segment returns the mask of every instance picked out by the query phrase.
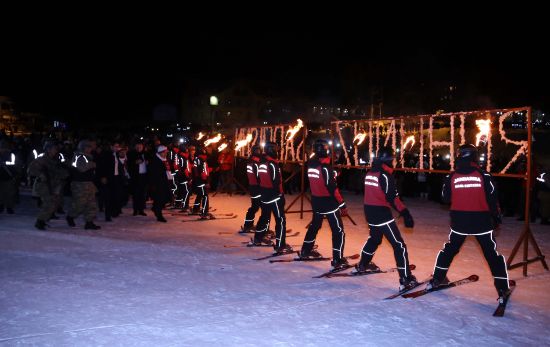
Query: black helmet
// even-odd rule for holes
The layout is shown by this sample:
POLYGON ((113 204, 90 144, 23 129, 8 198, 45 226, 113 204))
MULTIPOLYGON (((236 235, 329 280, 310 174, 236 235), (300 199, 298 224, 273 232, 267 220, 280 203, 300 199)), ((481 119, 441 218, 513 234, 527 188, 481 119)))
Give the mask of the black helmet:
POLYGON ((460 159, 468 159, 473 162, 477 161, 478 157, 478 152, 477 147, 472 144, 464 144, 459 147, 457 154, 457 158, 460 159))
POLYGON ((253 156, 260 157, 262 152, 261 146, 257 145, 253 145, 251 149, 251 155, 253 156))
POLYGON ((273 158, 277 158, 277 153, 279 149, 277 143, 273 142, 267 142, 265 145, 264 149, 264 153, 269 156, 273 158))
POLYGON ((328 157, 328 144, 325 140, 319 139, 320 140, 316 140, 314 144, 314 151, 315 155, 319 158, 324 158, 328 157))
POLYGON ((394 157, 394 152, 392 148, 390 147, 381 147, 383 148, 379 149, 376 159, 384 163, 389 163, 393 161, 394 157))

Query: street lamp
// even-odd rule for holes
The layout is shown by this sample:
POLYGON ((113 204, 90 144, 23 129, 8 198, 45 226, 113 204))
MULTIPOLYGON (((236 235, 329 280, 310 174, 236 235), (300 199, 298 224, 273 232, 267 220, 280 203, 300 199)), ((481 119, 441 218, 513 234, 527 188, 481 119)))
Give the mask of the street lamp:
POLYGON ((215 96, 210 96, 211 117, 211 131, 214 131, 214 107, 217 106, 218 106, 218 98, 215 96))

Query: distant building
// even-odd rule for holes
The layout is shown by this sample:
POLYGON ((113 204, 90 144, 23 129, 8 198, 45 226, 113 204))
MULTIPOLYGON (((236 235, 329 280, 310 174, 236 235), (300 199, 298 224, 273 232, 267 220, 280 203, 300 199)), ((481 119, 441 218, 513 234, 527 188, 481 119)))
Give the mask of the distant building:
POLYGON ((22 135, 29 134, 34 131, 42 130, 43 126, 43 119, 42 115, 38 113, 22 112, 17 112, 15 104, 10 97, 4 96, 0 96, 0 131, 10 135, 22 135))

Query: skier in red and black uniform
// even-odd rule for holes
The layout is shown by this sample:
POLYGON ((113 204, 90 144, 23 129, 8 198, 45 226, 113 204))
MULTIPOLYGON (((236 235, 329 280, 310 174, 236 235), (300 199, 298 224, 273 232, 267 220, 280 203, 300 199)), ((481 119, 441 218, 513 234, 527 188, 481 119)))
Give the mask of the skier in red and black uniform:
POLYGON ((247 211, 245 219, 244 224, 241 228, 240 233, 245 233, 249 232, 253 229, 255 217, 256 212, 260 209, 260 199, 261 195, 259 183, 258 170, 260 164, 261 154, 261 147, 257 145, 252 147, 252 151, 246 165, 247 175, 249 186, 249 191, 251 198, 251 206, 247 211))
POLYGON ((206 185, 208 181, 209 171, 208 166, 206 161, 207 157, 204 148, 200 147, 196 149, 196 156, 193 162, 193 185, 196 196, 193 208, 193 214, 200 214, 201 218, 204 219, 208 218, 208 210, 209 202, 207 190, 206 185))
POLYGON ((451 229, 449 239, 437 256, 433 277, 426 288, 430 289, 449 282, 446 275, 452 261, 468 235, 475 236, 490 267, 494 280, 494 284, 500 297, 504 296, 509 289, 509 283, 507 269, 504 256, 499 254, 496 249, 496 243, 493 236, 493 230, 501 223, 500 210, 498 204, 497 190, 490 174, 481 169, 477 164, 478 156, 477 148, 471 144, 460 146, 456 162, 457 169, 445 178, 442 193, 443 201, 450 204, 451 229))
POLYGON ((177 163, 177 169, 176 173, 174 177, 177 188, 176 193, 176 197, 175 201, 181 208, 183 212, 187 212, 189 209, 189 197, 191 192, 190 185, 191 178, 192 172, 192 164, 189 158, 189 154, 186 145, 183 144, 179 146, 175 159, 177 163))
POLYGON ((314 258, 322 256, 317 251, 313 249, 317 234, 322 225, 324 216, 328 219, 332 234, 333 259, 331 264, 334 270, 348 264, 343 255, 345 240, 345 235, 341 215, 347 215, 347 211, 345 203, 338 189, 335 177, 335 172, 330 164, 330 159, 328 156, 328 143, 323 140, 317 140, 314 145, 315 158, 310 159, 307 165, 308 169, 308 176, 312 198, 313 218, 305 236, 300 255, 301 258, 314 258))
POLYGON ((362 250, 360 261, 353 272, 373 271, 380 270, 377 266, 371 262, 376 250, 380 244, 383 236, 387 238, 393 248, 400 279, 400 290, 416 285, 416 278, 412 274, 409 265, 407 248, 392 214, 391 208, 396 209, 404 219, 405 227, 414 227, 414 221, 409 211, 399 198, 392 172, 392 165, 394 158, 393 149, 386 147, 380 149, 377 156, 374 160, 371 169, 367 173, 365 177, 364 210, 370 231, 370 235, 362 250))
POLYGON ((268 231, 272 212, 276 222, 276 241, 273 245, 276 253, 283 253, 292 252, 292 248, 286 244, 286 220, 284 208, 285 202, 282 186, 282 177, 281 172, 277 158, 278 156, 278 145, 273 142, 267 142, 264 148, 264 155, 258 168, 258 175, 260 180, 261 204, 261 216, 256 229, 254 240, 249 246, 259 246, 263 244, 268 244, 272 241, 266 241, 265 236, 268 231))

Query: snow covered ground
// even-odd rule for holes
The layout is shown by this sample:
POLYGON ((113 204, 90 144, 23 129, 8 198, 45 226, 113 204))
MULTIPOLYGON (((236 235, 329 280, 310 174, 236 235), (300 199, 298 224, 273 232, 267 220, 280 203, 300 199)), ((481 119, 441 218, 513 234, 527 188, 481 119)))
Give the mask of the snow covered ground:
MULTIPOLYGON (((103 229, 96 232, 82 230, 83 220, 78 220, 79 228, 70 229, 63 219, 51 222, 51 231, 39 232, 33 227, 36 210, 28 196, 23 196, 16 215, 0 214, 0 345, 81 346, 420 346, 428 345, 527 346, 550 345, 547 328, 550 324, 550 274, 538 263, 529 265, 529 276, 524 279, 519 268, 509 272, 518 285, 503 319, 492 317, 497 298, 490 272, 474 239, 467 240, 452 266, 448 276, 453 280, 475 273, 481 277, 478 282, 412 300, 398 299, 386 302, 381 299, 395 292, 398 286, 397 274, 393 273, 354 278, 312 279, 329 268, 329 262, 272 264, 250 259, 270 253, 268 248, 224 248, 223 245, 238 245, 248 237, 235 234, 218 234, 238 230, 249 202, 248 197, 219 195, 211 199, 217 213, 234 212, 240 216, 236 219, 186 223, 167 213, 168 224, 156 223, 153 217, 132 217, 128 209, 111 224, 98 220, 103 229)), ((415 230, 402 230, 417 277, 424 280, 431 273, 435 257, 448 236, 448 211, 435 203, 408 199, 407 203, 416 221, 415 230)), ((346 254, 358 253, 368 235, 359 196, 347 195, 350 211, 358 226, 345 221, 347 239, 346 254)), ((522 229, 521 223, 509 217, 497 235, 499 251, 508 257, 522 229)), ((288 228, 302 233, 288 241, 299 250, 310 214, 300 221, 298 214, 288 214, 288 228)), ((550 227, 531 224, 543 253, 550 254, 550 227)), ((382 268, 395 266, 389 243, 384 242, 373 259, 382 268)), ((330 234, 326 221, 318 239, 319 250, 330 257, 330 234)))

